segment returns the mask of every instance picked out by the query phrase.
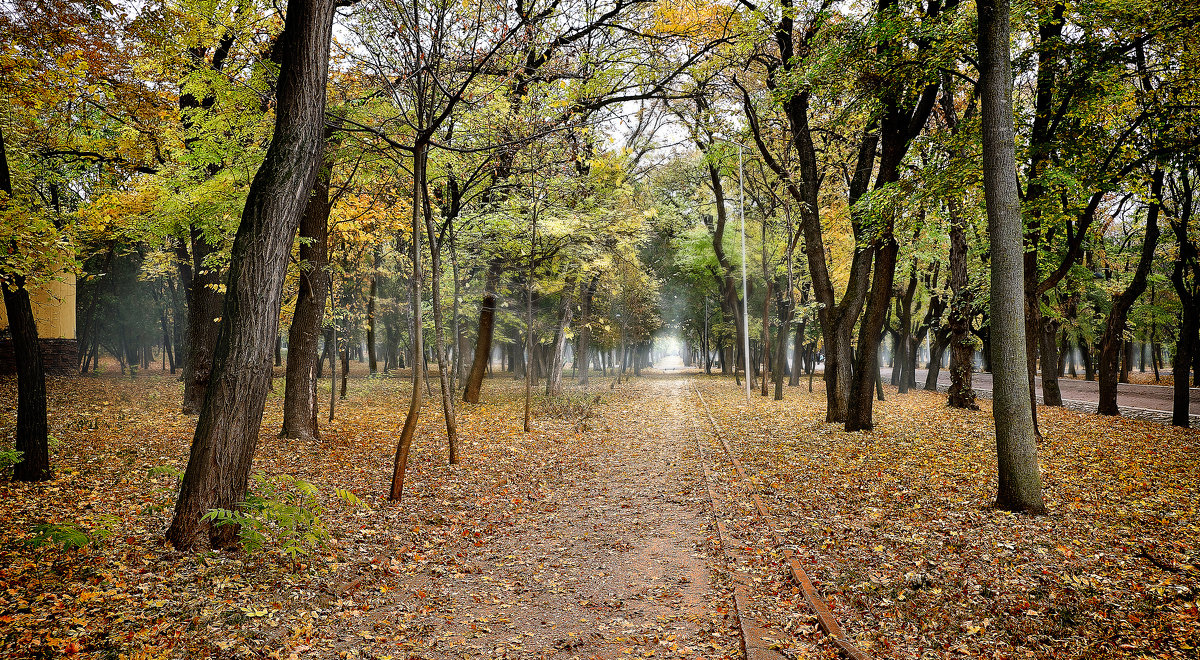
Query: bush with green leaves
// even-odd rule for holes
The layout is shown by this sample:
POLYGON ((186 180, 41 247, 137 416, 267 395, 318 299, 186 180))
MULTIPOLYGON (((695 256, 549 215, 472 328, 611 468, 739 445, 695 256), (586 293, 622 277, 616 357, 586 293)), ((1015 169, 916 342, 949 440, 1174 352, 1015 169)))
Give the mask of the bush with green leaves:
POLYGON ((4 448, 0 450, 0 477, 8 478, 11 474, 11 469, 16 463, 20 462, 24 453, 13 448, 4 448))
MULTIPOLYGON (((325 545, 330 536, 321 518, 324 511, 317 487, 307 481, 284 474, 269 476, 257 472, 246 498, 234 509, 212 509, 202 518, 217 526, 236 525, 242 546, 248 553, 256 553, 268 549, 278 550, 295 562, 299 556, 308 556, 325 545)), ((334 493, 339 500, 349 505, 358 506, 363 504, 353 492, 335 488, 334 493)))
POLYGON ((54 545, 64 550, 74 550, 90 546, 97 547, 113 535, 113 528, 118 520, 113 516, 104 516, 97 519, 95 527, 89 528, 77 523, 43 523, 35 525, 31 530, 34 534, 27 542, 31 547, 38 548, 54 545))

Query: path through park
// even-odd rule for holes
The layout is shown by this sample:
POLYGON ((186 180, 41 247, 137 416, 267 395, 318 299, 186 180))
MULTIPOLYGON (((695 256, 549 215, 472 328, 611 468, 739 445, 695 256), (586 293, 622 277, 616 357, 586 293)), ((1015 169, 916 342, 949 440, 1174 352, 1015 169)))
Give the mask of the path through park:
POLYGON ((600 376, 558 398, 535 397, 533 433, 522 432, 521 381, 499 376, 487 380, 482 402, 460 408, 461 462, 449 466, 437 400, 426 402, 402 502, 385 499, 407 381, 353 375, 348 397, 316 442, 278 439, 279 397, 270 397, 253 469, 271 484, 288 474, 316 487, 327 543, 291 561, 277 535, 261 550, 215 553, 174 551, 162 541, 195 418, 178 412, 179 382, 150 374, 57 380, 50 385, 56 480, 40 484, 0 483, 0 657, 96 657, 279 659, 626 658, 833 658, 843 654, 823 630, 792 564, 805 573, 847 641, 873 658, 992 657, 1066 658, 1183 657, 1200 643, 1200 548, 1196 543, 1200 434, 1153 423, 1043 407, 1040 458, 1050 516, 1015 516, 992 509, 995 463, 990 401, 979 411, 951 411, 940 393, 889 389, 872 433, 850 433, 825 421, 822 386, 787 388, 783 402, 745 393, 724 377, 650 371, 619 384, 600 376), (45 530, 83 534, 84 548, 57 548, 45 530), (357 494, 363 506, 347 506, 332 495, 337 487, 357 494))

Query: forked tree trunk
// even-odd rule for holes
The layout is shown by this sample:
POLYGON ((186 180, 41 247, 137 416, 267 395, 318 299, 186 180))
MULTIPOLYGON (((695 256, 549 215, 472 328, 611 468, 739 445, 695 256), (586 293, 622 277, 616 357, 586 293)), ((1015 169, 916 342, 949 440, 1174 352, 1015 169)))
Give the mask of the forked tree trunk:
POLYGON ((238 531, 234 526, 211 527, 201 518, 213 508, 232 509, 244 498, 271 376, 271 346, 276 333, 290 246, 321 161, 326 86, 334 0, 291 0, 277 48, 282 54, 277 97, 277 120, 271 144, 252 183, 231 254, 228 285, 214 358, 211 385, 204 400, 167 539, 178 548, 192 548, 198 537, 207 531, 213 548, 234 546, 238 531))
POLYGON ((1015 145, 1010 48, 1010 8, 1008 0, 977 0, 983 158, 984 187, 992 254, 991 283, 991 324, 992 364, 994 371, 993 411, 996 434, 998 478, 997 505, 1001 509, 1039 513, 1045 512, 1033 421, 1029 398, 1029 385, 1025 349, 1022 222, 1015 168, 1015 145))
MULTIPOLYGON (((429 202, 428 189, 421 194, 425 204, 423 211, 431 259, 431 293, 435 330, 435 355, 439 370, 439 383, 448 443, 448 462, 453 465, 458 463, 459 449, 454 402, 455 393, 452 382, 451 364, 448 359, 445 336, 446 326, 442 304, 441 287, 442 266, 441 261, 441 245, 432 215, 432 208, 429 202)), ((422 179, 422 185, 427 187, 427 182, 422 179)), ((449 218, 447 222, 453 222, 453 218, 449 218)))
POLYGON ((1160 167, 1155 169, 1151 187, 1151 201, 1147 214, 1146 230, 1139 262, 1129 287, 1114 299, 1100 342, 1099 377, 1099 403, 1097 413, 1107 415, 1119 415, 1117 395, 1121 350, 1125 346, 1124 335, 1128 313, 1137 299, 1145 290, 1159 236, 1158 219, 1164 176, 1160 167))

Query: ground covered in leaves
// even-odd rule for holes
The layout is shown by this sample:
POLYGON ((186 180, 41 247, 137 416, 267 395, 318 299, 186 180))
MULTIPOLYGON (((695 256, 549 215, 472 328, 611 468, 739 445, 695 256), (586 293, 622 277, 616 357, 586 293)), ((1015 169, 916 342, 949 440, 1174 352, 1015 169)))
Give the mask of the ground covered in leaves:
MULTIPOLYGON (((995 460, 990 401, 981 401, 981 412, 947 409, 944 395, 921 391, 898 395, 890 388, 885 402, 876 402, 876 431, 852 434, 824 421, 824 396, 819 379, 813 395, 792 393, 781 403, 756 396, 748 407, 743 393, 718 378, 695 378, 718 424, 755 478, 782 537, 806 559, 807 572, 826 597, 849 637, 868 653, 880 658, 1200 658, 1200 612, 1197 608, 1200 555, 1200 434, 1151 423, 1039 407, 1042 438, 1039 450, 1049 516, 1013 515, 994 509, 995 460)), ((777 559, 762 563, 765 603, 781 636, 811 623, 777 559)))
MULTIPOLYGON (((675 373, 644 376, 619 385, 601 378, 561 399, 535 401, 535 433, 523 434, 519 384, 505 377, 487 380, 483 404, 460 408, 463 461, 448 467, 439 404, 430 399, 423 415, 403 503, 383 500, 408 387, 406 379, 355 377, 335 419, 311 445, 277 439, 281 381, 269 400, 254 469, 268 475, 288 474, 316 485, 329 538, 325 546, 294 559, 278 551, 182 554, 160 544, 196 418, 178 413, 179 382, 146 372, 134 379, 112 375, 51 381, 54 482, 0 485, 0 657, 189 658, 739 657, 739 641, 730 608, 732 583, 750 585, 748 616, 775 650, 787 657, 835 657, 784 569, 769 526, 796 552, 853 641, 876 658, 1198 657, 1200 434, 1154 424, 1041 408, 1041 457, 1050 516, 1014 516, 990 508, 995 468, 990 412, 950 411, 942 395, 917 391, 877 404, 875 432, 850 434, 824 422, 824 392, 790 387, 783 402, 745 395, 729 380, 675 373), (769 523, 755 517, 693 385, 774 514, 769 523), (86 534, 87 546, 68 550, 44 539, 50 529, 86 534), (363 505, 347 504, 333 494, 336 487, 354 492, 363 505), (711 472, 714 501, 710 503, 701 457, 711 472), (730 546, 719 545, 714 506, 730 546)), ((14 382, 0 381, 0 438, 11 438, 15 403, 14 382)))
MULTIPOLYGON (((448 467, 440 406, 431 396, 422 417, 402 504, 386 502, 394 446, 407 404, 407 379, 352 377, 349 395, 315 443, 278 440, 281 381, 269 399, 254 470, 308 480, 319 489, 327 546, 294 559, 280 552, 179 554, 161 544, 196 418, 177 413, 180 385, 169 377, 143 373, 134 379, 112 375, 51 381, 54 481, 43 484, 0 484, 0 657, 216 658, 735 657, 738 645, 721 576, 712 572, 709 508, 685 418, 686 390, 663 390, 651 379, 616 385, 604 377, 557 400, 534 399, 535 433, 522 433, 521 384, 506 377, 488 380, 482 404, 461 408, 462 463, 448 467), (90 535, 94 542, 76 550, 34 540, 47 523, 90 535), (349 506, 332 493, 337 487, 356 493, 363 506, 349 506)), ((3 433, 12 436, 15 397, 11 380, 5 383, 3 433)))

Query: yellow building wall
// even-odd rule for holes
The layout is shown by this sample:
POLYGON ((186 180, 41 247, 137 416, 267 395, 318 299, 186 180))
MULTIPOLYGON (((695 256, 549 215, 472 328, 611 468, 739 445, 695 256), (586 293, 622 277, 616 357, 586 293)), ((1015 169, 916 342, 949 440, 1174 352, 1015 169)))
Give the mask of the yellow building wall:
MULTIPOLYGON (((73 274, 63 273, 57 279, 30 291, 31 304, 37 324, 39 339, 76 339, 76 280, 73 274)), ((0 327, 8 328, 7 311, 0 301, 0 327)))

